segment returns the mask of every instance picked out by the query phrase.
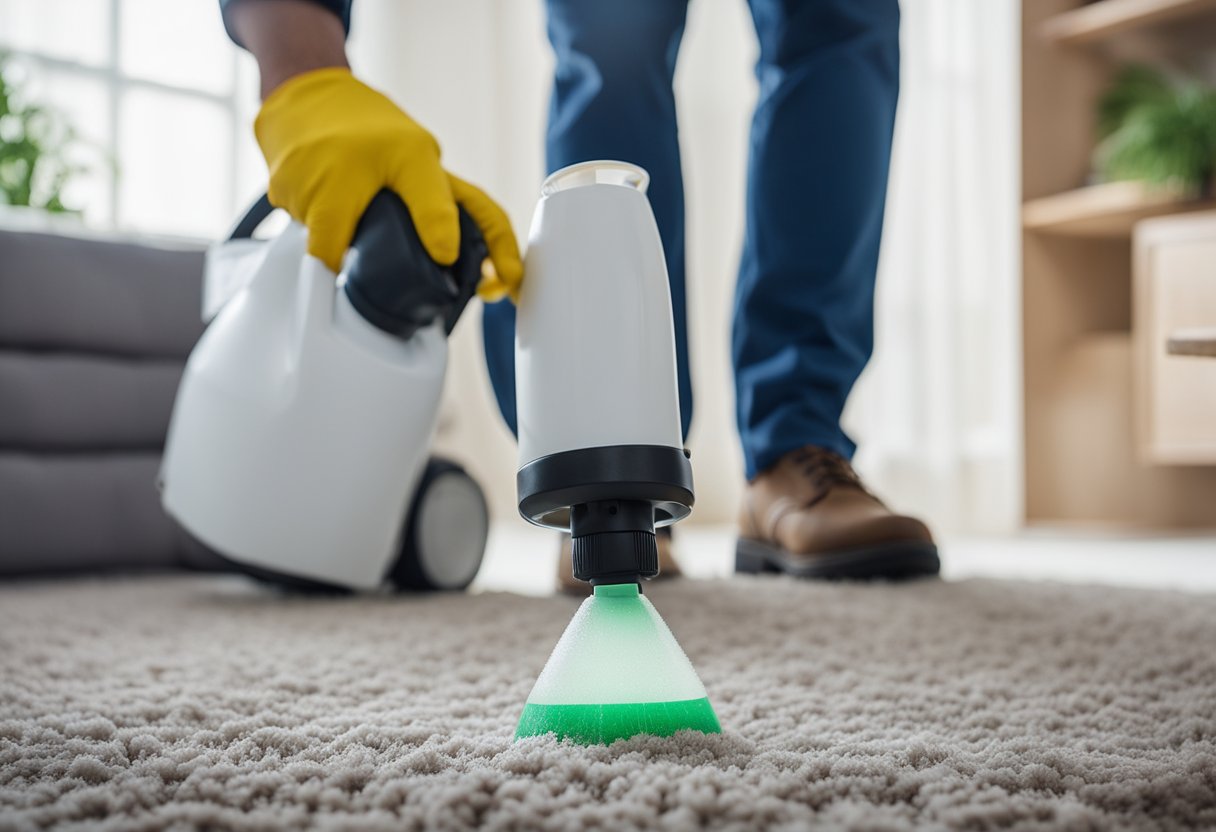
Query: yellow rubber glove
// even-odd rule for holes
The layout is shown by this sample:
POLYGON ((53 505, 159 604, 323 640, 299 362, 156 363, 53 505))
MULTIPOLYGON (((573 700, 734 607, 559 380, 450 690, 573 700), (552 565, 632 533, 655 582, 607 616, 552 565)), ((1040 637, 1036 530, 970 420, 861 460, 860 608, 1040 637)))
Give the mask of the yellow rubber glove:
POLYGON ((480 189, 446 172, 440 164, 440 149, 434 138, 385 96, 356 80, 347 68, 326 68, 301 74, 281 84, 266 99, 254 123, 255 134, 270 169, 269 199, 309 229, 308 251, 337 273, 361 215, 376 193, 386 187, 396 192, 406 204, 427 253, 440 265, 451 265, 457 258, 460 244, 457 204, 463 206, 483 232, 490 254, 477 293, 489 302, 507 295, 516 300, 524 271, 517 243, 506 213, 480 189))

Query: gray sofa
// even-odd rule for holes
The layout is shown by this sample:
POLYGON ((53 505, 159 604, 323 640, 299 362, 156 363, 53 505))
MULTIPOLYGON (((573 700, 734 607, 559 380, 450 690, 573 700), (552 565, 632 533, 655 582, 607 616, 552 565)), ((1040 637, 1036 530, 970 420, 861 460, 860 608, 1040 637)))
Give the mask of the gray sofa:
POLYGON ((201 333, 200 308, 203 261, 202 251, 0 229, 0 576, 103 569, 177 568, 219 568, 220 561, 181 532, 161 510, 154 484, 176 387, 187 355, 201 333))

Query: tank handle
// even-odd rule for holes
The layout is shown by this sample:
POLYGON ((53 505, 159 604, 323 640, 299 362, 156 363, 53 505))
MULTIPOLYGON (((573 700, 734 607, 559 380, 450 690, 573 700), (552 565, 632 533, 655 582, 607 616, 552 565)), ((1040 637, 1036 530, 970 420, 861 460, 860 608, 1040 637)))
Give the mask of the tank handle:
POLYGON ((488 249, 478 226, 463 208, 459 209, 461 243, 457 261, 448 268, 433 261, 421 242, 406 205, 396 193, 384 188, 372 199, 357 226, 346 263, 344 290, 353 307, 369 322, 388 333, 404 339, 437 320, 442 320, 449 334, 480 282, 482 264, 488 255, 488 249))
POLYGON ((229 240, 246 239, 252 238, 254 232, 276 209, 270 202, 268 194, 263 193, 250 207, 233 228, 228 237, 229 240))
MULTIPOLYGON (((463 208, 459 209, 461 244, 457 262, 449 267, 438 266, 426 253, 404 202, 392 191, 383 188, 370 202, 356 229, 346 270, 344 289, 352 304, 361 316, 377 327, 406 340, 419 329, 441 318, 449 335, 472 296, 481 277, 481 266, 489 252, 479 228, 463 208)), ((276 209, 263 193, 238 221, 228 236, 229 240, 250 239, 257 229, 276 209)))

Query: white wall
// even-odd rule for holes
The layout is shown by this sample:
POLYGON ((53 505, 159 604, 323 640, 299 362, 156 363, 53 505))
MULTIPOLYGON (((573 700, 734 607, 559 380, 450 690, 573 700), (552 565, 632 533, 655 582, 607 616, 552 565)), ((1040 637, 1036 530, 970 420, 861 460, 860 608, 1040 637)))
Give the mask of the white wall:
MULTIPOLYGON (((906 0, 904 7, 904 81, 879 290, 877 356, 849 410, 848 424, 862 444, 858 465, 891 504, 926 512, 939 527, 1004 528, 1016 523, 1018 454, 1016 251, 1016 0, 993 0, 981 9, 970 0, 906 0)), ((450 169, 482 185, 505 205, 523 242, 543 172, 543 132, 552 68, 540 0, 359 0, 350 49, 356 69, 437 134, 450 169)), ((757 47, 744 0, 693 0, 676 79, 688 205, 690 325, 697 410, 690 442, 699 494, 693 522, 731 523, 742 487, 741 457, 735 435, 729 353, 729 311, 742 234, 742 204, 748 123, 756 92, 752 69, 757 47)), ((457 330, 440 446, 471 468, 487 488, 497 518, 514 518, 514 444, 497 414, 481 357, 479 310, 473 309, 457 330)))

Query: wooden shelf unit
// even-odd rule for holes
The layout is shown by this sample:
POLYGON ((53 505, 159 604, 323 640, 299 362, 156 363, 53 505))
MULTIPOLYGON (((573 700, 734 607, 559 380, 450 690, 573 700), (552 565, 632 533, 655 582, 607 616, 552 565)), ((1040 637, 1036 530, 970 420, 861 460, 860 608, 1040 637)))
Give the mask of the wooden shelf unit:
POLYGON ((1215 0, 1022 0, 1022 234, 1023 423, 1025 515, 1027 524, 1154 528, 1212 527, 1216 522, 1216 466, 1147 464, 1139 457, 1135 423, 1132 263, 1132 232, 1142 219, 1212 207, 1211 202, 1185 199, 1128 182, 1085 187, 1096 137, 1096 103, 1126 59, 1119 49, 1076 49, 1071 44, 1098 42, 1122 32, 1121 47, 1150 29, 1155 46, 1167 49, 1183 40, 1188 51, 1198 43, 1200 56, 1216 56, 1216 24, 1209 33, 1189 23, 1216 6, 1215 0))
POLYGON ((1023 205, 1022 220, 1024 229, 1080 237, 1129 238, 1136 223, 1150 217, 1214 208, 1216 204, 1209 200, 1194 199, 1167 189, 1154 188, 1141 182, 1127 181, 1090 186, 1029 200, 1023 205))
POLYGON ((1098 0, 1050 16, 1042 22, 1040 30, 1043 37, 1054 43, 1071 45, 1095 42, 1122 33, 1194 17, 1207 17, 1210 13, 1216 21, 1216 0, 1098 0))

